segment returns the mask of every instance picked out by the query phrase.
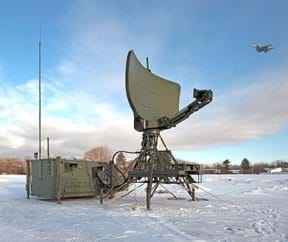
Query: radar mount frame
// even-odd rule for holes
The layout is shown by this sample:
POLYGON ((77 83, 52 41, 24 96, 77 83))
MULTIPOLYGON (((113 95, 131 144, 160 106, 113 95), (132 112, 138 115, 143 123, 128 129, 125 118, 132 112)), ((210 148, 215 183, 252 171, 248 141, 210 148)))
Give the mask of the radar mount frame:
POLYGON ((146 206, 149 211, 151 208, 151 200, 153 196, 160 184, 177 184, 183 186, 191 197, 192 201, 195 201, 195 187, 191 186, 192 183, 201 182, 202 178, 200 171, 200 165, 194 164, 179 163, 174 157, 171 151, 167 147, 160 134, 160 129, 152 129, 143 131, 141 149, 139 154, 135 160, 135 164, 132 171, 128 171, 128 178, 131 183, 147 183, 146 194, 146 206), (158 150, 158 144, 159 138, 166 150, 158 150), (197 175, 196 181, 191 175, 197 175))

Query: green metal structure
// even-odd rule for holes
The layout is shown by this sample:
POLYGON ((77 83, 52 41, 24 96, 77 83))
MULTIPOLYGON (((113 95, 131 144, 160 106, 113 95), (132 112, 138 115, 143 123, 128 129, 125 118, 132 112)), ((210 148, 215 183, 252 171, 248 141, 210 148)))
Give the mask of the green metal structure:
POLYGON ((213 95, 212 90, 200 90, 194 89, 193 96, 194 100, 188 105, 179 111, 180 86, 176 83, 165 79, 151 73, 149 67, 145 68, 139 61, 132 50, 128 52, 126 64, 126 92, 129 103, 134 115, 134 129, 142 133, 141 149, 138 156, 135 160, 135 164, 132 171, 127 172, 130 182, 147 183, 146 194, 146 205, 148 210, 151 209, 151 199, 160 184, 180 184, 184 186, 191 197, 195 201, 195 188, 192 184, 200 181, 199 176, 201 176, 200 165, 196 164, 180 164, 174 157, 172 153, 167 147, 160 134, 161 131, 174 127, 189 117, 190 115, 204 107, 212 101, 213 95), (159 139, 165 149, 159 151, 158 147, 159 139), (198 177, 198 179, 194 179, 193 175, 198 177))
POLYGON ((61 198, 92 197, 90 196, 100 195, 102 186, 98 181, 110 183, 110 164, 106 162, 100 162, 84 160, 73 160, 63 159, 59 158, 39 159, 26 161, 26 170, 27 180, 26 184, 27 198, 31 195, 44 199, 57 199, 59 202, 61 198))

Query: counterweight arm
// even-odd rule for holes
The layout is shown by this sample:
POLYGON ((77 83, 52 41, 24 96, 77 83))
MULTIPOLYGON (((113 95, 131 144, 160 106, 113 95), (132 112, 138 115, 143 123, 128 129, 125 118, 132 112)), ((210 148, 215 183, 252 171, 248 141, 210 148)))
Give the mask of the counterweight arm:
POLYGON ((213 92, 210 90, 202 90, 194 89, 193 92, 193 98, 197 99, 191 102, 191 103, 181 110, 175 114, 170 118, 166 117, 166 116, 159 119, 158 121, 161 128, 161 129, 165 129, 173 127, 180 123, 189 117, 190 115, 199 110, 211 102, 213 98, 213 92))

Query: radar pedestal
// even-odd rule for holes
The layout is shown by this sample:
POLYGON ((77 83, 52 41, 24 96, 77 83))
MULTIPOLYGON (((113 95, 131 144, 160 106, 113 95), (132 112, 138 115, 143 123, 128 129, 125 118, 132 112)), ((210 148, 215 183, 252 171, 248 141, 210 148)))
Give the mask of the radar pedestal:
POLYGON ((126 91, 128 100, 134 114, 134 128, 138 131, 143 133, 142 138, 141 149, 138 156, 135 160, 133 170, 128 172, 128 177, 130 182, 147 183, 146 196, 147 209, 151 209, 151 199, 160 184, 179 184, 184 186, 193 200, 195 200, 195 189, 191 187, 192 183, 201 182, 200 164, 179 163, 168 149, 160 134, 161 131, 174 127, 178 124, 186 119, 193 113, 197 111, 212 101, 212 90, 200 90, 194 89, 193 97, 196 99, 179 112, 179 105, 180 87, 177 83, 167 80, 155 75, 140 63, 133 51, 129 51, 127 58, 126 69, 126 91), (163 150, 158 150, 158 145, 159 139, 165 149, 163 150))
POLYGON ((139 183, 147 183, 146 194, 146 198, 147 210, 151 209, 151 199, 156 191, 160 184, 180 184, 184 186, 193 200, 195 199, 193 188, 190 187, 190 184, 195 182, 195 183, 200 181, 200 166, 196 164, 178 164, 177 160, 174 157, 170 150, 168 150, 160 134, 159 130, 155 129, 151 130, 148 130, 143 133, 141 149, 139 155, 135 160, 135 164, 133 170, 128 172, 129 180, 139 183), (166 150, 158 150, 158 143, 159 139, 166 150), (198 179, 194 181, 194 178, 190 175, 196 175, 198 179))

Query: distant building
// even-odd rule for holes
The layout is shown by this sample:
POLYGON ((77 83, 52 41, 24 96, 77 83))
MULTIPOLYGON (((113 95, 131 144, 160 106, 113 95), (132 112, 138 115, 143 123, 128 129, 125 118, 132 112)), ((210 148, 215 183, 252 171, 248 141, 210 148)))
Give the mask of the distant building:
POLYGON ((221 170, 220 169, 208 168, 203 168, 205 169, 201 169, 202 174, 220 174, 221 172, 221 170))
POLYGON ((265 172, 266 173, 273 174, 277 174, 288 173, 288 168, 284 168, 278 167, 276 168, 264 168, 265 172))
POLYGON ((229 171, 233 174, 240 174, 241 173, 240 169, 233 169, 229 171))
POLYGON ((282 173, 282 169, 280 166, 279 168, 275 168, 270 170, 270 172, 271 174, 282 173))

